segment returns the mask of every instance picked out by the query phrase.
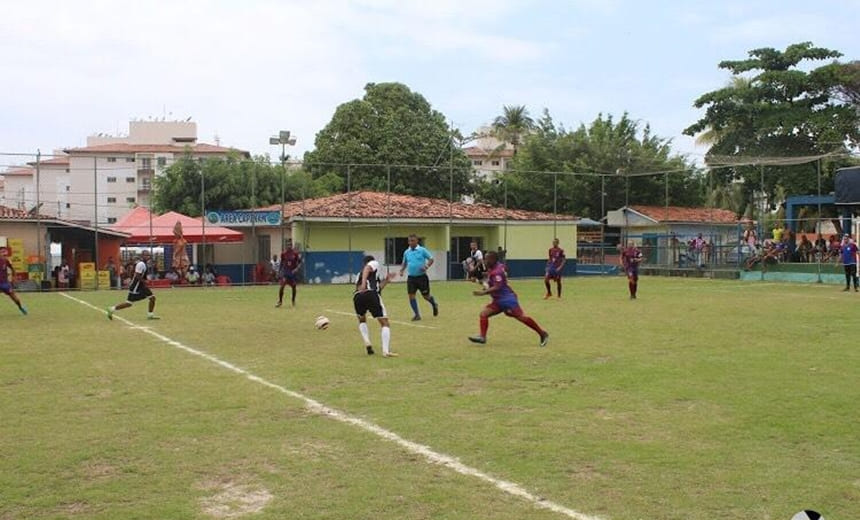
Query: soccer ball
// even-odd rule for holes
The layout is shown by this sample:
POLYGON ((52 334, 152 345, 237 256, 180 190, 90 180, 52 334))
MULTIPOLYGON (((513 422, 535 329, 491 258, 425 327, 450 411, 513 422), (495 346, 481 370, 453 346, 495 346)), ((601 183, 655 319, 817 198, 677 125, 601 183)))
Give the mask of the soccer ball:
POLYGON ((792 520, 825 520, 818 512, 810 510, 805 510, 798 513, 792 517, 792 520))
POLYGON ((323 316, 318 316, 315 322, 315 327, 319 330, 326 330, 330 323, 330 321, 327 317, 323 316))

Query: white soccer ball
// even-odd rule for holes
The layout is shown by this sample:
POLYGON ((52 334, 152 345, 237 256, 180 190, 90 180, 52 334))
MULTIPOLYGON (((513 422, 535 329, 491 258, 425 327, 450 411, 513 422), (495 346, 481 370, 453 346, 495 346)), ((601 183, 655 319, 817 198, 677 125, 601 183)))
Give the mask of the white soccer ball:
POLYGON ((810 510, 805 510, 798 513, 792 517, 792 520, 825 520, 818 512, 810 510))
POLYGON ((329 326, 330 322, 330 321, 327 317, 323 316, 318 316, 315 322, 315 327, 319 330, 324 330, 329 326))

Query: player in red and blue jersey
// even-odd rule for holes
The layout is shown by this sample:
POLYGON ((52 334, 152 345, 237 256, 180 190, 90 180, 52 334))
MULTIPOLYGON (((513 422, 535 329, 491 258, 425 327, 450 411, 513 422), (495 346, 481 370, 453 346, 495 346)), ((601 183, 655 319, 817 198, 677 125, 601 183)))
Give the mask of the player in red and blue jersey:
POLYGON ((287 249, 283 251, 280 258, 279 277, 280 280, 279 297, 276 307, 282 307, 284 289, 286 285, 290 285, 291 289, 291 305, 295 308, 296 292, 296 287, 299 269, 302 263, 301 254, 292 247, 292 241, 287 241, 287 249))
POLYGON ((491 295, 492 301, 480 312, 480 335, 468 337, 471 342, 485 344, 490 317, 502 313, 523 323, 539 334, 541 347, 546 347, 550 335, 544 330, 530 317, 525 315, 518 302, 517 296, 508 283, 504 265, 498 262, 498 257, 495 252, 491 251, 486 254, 484 259, 487 270, 487 289, 472 292, 475 296, 491 295))
POLYGON ((9 250, 5 247, 0 247, 0 291, 8 295, 17 306, 19 310, 22 314, 27 315, 27 309, 21 302, 16 293, 9 278, 9 271, 11 271, 13 278, 15 274, 14 268, 8 258, 9 250))
POLYGON ((550 281, 555 279, 558 298, 561 298, 562 290, 562 273, 566 260, 565 254, 563 249, 559 247, 559 241, 556 237, 552 242, 552 246, 548 251, 548 259, 544 282, 545 282, 546 292, 544 299, 548 299, 552 296, 551 291, 550 281))
POLYGON ((621 254, 621 262, 628 279, 628 287, 630 295, 630 299, 637 299, 639 271, 639 266, 643 259, 643 256, 641 252, 632 241, 628 241, 628 247, 623 250, 621 254))

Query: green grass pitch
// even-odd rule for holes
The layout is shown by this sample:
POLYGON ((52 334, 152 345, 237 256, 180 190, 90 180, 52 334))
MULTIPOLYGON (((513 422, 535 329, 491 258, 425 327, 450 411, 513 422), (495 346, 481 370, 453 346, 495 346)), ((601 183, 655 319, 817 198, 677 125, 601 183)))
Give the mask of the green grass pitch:
MULTIPOLYGON (((542 301, 542 281, 513 281, 524 309, 552 334, 548 348, 539 349, 537 334, 503 315, 491 319, 487 346, 472 345, 466 337, 477 332, 477 313, 489 299, 470 295, 475 286, 464 282, 434 283, 432 288, 441 306, 437 319, 422 300, 423 320, 413 327, 403 284, 390 285, 383 295, 392 319, 392 345, 401 358, 382 359, 376 320, 369 324, 377 356, 366 356, 351 311, 350 286, 299 286, 298 307, 274 308, 278 287, 178 289, 157 290, 159 322, 145 320, 145 302, 117 313, 118 319, 61 294, 21 294, 31 314, 23 317, 6 298, 0 310, 5 337, 0 349, 0 519, 398 519, 550 519, 571 517, 508 493, 486 480, 455 471, 365 429, 319 413, 284 388, 445 455, 493 478, 513 483, 534 496, 587 516, 615 520, 740 518, 786 520, 802 509, 816 509, 829 520, 856 518, 860 501, 860 358, 857 329, 860 295, 825 286, 656 278, 643 278, 638 301, 627 300, 625 278, 566 278, 564 299, 542 301), (313 320, 322 313, 332 320, 329 330, 316 331, 313 320)), ((124 291, 69 293, 73 297, 101 309, 124 300, 124 291)))

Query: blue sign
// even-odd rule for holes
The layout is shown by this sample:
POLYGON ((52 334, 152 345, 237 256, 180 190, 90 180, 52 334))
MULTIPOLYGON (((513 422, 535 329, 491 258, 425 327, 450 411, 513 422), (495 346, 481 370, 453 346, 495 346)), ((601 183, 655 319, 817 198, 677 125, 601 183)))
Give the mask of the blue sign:
POLYGON ((229 227, 249 227, 258 225, 265 226, 278 226, 281 222, 281 215, 280 211, 253 211, 239 210, 237 211, 211 211, 207 212, 206 217, 207 222, 213 225, 229 227))

